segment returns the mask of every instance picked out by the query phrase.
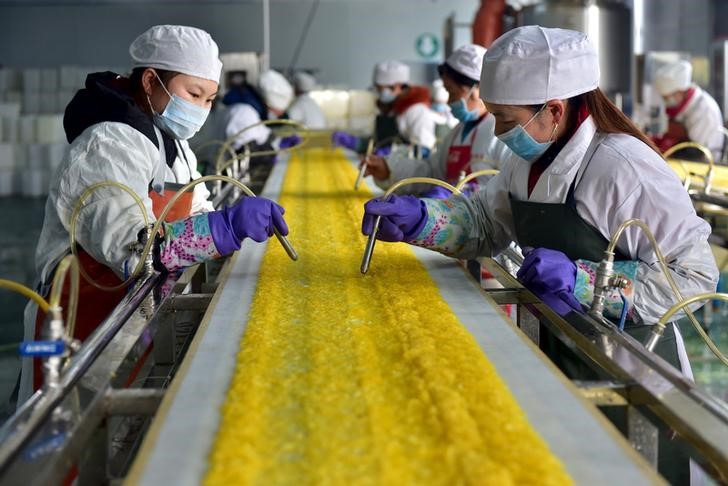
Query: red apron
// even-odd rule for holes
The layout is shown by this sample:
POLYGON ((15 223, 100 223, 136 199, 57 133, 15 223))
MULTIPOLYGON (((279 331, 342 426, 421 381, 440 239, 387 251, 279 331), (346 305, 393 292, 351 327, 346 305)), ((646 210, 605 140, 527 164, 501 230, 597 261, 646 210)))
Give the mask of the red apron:
MULTIPOLYGON (((470 144, 464 145, 451 145, 448 151, 446 170, 446 178, 449 183, 457 183, 461 172, 465 171, 466 175, 471 173, 470 165, 472 158, 472 143, 474 142, 480 123, 477 124, 470 135, 470 144)), ((458 140, 457 139, 464 128, 464 123, 460 128, 460 133, 456 134, 454 140, 458 140)))
MULTIPOLYGON (((81 277, 79 284, 79 293, 74 338, 84 341, 113 310, 125 296, 128 289, 124 288, 114 291, 105 291, 97 288, 81 277)), ((120 285, 122 281, 110 268, 103 264, 98 262, 81 248, 78 249, 79 263, 90 277, 96 282, 107 287, 120 285)), ((160 193, 151 189, 148 196, 152 199, 154 216, 158 218, 165 206, 178 191, 182 185, 171 183, 163 183, 163 188, 160 193)), ((164 220, 168 222, 175 221, 189 217, 192 209, 193 191, 189 190, 177 200, 164 220)), ((34 390, 39 389, 43 384, 42 359, 34 358, 34 367, 33 380, 34 390)), ((36 320, 35 338, 40 340, 43 323, 47 315, 38 309, 36 320)), ((70 292, 70 279, 66 279, 62 294, 61 305, 64 309, 68 309, 68 300, 70 292)), ((160 163, 166 167, 166 157, 163 150, 160 150, 160 163)), ((52 281, 53 275, 51 274, 48 281, 52 281)), ((164 170, 157 173, 164 174, 164 170)))

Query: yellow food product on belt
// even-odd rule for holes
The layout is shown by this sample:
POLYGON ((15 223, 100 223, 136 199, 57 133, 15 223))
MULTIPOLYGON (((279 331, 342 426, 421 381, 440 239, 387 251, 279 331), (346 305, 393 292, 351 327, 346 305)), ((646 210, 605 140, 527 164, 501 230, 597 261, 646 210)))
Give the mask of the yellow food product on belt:
POLYGON ((375 265, 366 277, 358 272, 365 240, 360 231, 363 204, 372 194, 351 189, 357 173, 341 153, 313 148, 292 156, 279 200, 285 208, 291 238, 301 257, 293 263, 278 244, 268 244, 241 349, 205 480, 207 485, 268 484, 520 484, 561 485, 572 483, 563 467, 534 430, 487 358, 441 297, 437 287, 407 245, 379 243, 374 256, 375 265))

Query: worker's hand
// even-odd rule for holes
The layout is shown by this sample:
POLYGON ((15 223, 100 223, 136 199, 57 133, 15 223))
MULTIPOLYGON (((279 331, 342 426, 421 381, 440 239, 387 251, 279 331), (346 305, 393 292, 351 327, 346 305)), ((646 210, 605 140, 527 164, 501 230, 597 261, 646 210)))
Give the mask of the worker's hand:
POLYGON ((299 145, 303 139, 298 135, 294 134, 286 137, 284 137, 280 140, 279 147, 281 149, 287 149, 299 145))
POLYGON ((360 166, 366 162, 367 166, 364 176, 372 175, 376 179, 381 180, 385 180, 389 178, 391 173, 385 159, 383 157, 375 156, 370 156, 367 158, 361 158, 360 166))
POLYGON ((362 223, 362 234, 369 235, 373 232, 375 218, 381 215, 381 219, 377 239, 390 242, 409 241, 419 234, 426 223, 428 214, 424 202, 413 196, 399 196, 391 195, 386 202, 375 199, 368 201, 365 205, 365 212, 362 223))
POLYGON ((342 131, 334 131, 331 138, 332 144, 336 147, 343 147, 352 150, 356 150, 359 143, 359 137, 349 133, 342 131))
POLYGON ((213 241, 220 255, 227 255, 239 249, 242 241, 246 238, 250 238, 258 243, 267 240, 273 233, 275 228, 283 235, 288 235, 288 228, 283 216, 285 209, 271 200, 259 197, 245 197, 234 205, 221 210, 208 213, 208 220, 213 241))
POLYGON ((573 294, 576 277, 576 265, 562 252, 545 248, 523 248, 524 262, 517 274, 517 278, 530 290, 555 311, 563 316, 574 310, 581 312, 582 306, 573 294))

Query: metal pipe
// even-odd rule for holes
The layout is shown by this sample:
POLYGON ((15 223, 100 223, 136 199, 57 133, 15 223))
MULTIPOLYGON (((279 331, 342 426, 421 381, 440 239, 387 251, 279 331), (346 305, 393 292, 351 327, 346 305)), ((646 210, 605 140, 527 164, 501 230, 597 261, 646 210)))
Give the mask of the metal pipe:
POLYGON ((263 54, 261 66, 261 70, 264 72, 268 70, 270 65, 270 7, 269 0, 262 0, 262 12, 263 34, 263 54))
POLYGON ((13 459, 21 452, 22 448, 32 437, 34 432, 61 402, 65 396, 92 364, 129 318, 153 289, 160 279, 160 275, 154 274, 139 281, 136 290, 126 296, 103 323, 98 327, 72 359, 68 368, 61 378, 58 386, 50 387, 46 386, 34 394, 5 424, 0 431, 0 474, 5 472, 13 459))
POLYGON ((362 181, 368 165, 368 160, 372 153, 373 152, 374 142, 373 138, 370 138, 368 144, 364 159, 361 164, 354 186, 354 190, 358 190, 360 185, 362 181))

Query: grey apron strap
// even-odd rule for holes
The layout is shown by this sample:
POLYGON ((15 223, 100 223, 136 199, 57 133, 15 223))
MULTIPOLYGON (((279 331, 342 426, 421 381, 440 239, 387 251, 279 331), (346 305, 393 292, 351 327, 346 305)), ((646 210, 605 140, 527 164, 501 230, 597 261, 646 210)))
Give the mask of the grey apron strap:
POLYGON ((166 151, 162 134, 158 127, 154 126, 155 133, 157 137, 159 152, 159 158, 152 183, 152 188, 155 192, 162 194, 164 190, 165 177, 167 164, 166 163, 166 151))

